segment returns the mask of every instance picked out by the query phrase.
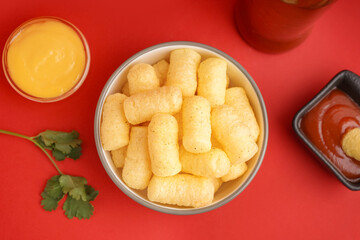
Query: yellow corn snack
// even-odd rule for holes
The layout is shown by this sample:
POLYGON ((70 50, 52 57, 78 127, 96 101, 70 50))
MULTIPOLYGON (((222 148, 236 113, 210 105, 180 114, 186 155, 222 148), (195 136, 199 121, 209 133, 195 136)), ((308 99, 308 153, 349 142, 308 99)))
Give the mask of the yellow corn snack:
POLYGON ((155 70, 151 65, 144 63, 138 63, 131 67, 127 75, 127 77, 129 85, 129 89, 130 95, 131 95, 149 90, 157 88, 160 86, 159 80, 156 74, 155 70))
POLYGON ((147 187, 149 182, 152 175, 151 166, 148 149, 148 127, 131 127, 130 140, 127 150, 124 166, 122 173, 122 177, 127 186, 136 189, 142 190, 147 187))
POLYGON ((219 141, 230 160, 232 164, 243 162, 250 160, 255 154, 259 150, 257 145, 251 136, 248 127, 241 122, 239 117, 233 107, 227 105, 223 105, 213 109, 211 113, 211 119, 212 129, 215 138, 219 141))
POLYGON ((212 147, 214 148, 218 148, 223 150, 223 147, 222 146, 214 136, 212 133, 211 139, 212 147))
POLYGON ((159 80, 160 86, 163 86, 166 81, 169 65, 169 64, 165 59, 161 60, 155 64, 153 66, 155 70, 157 76, 159 80))
POLYGON ((214 192, 216 193, 217 191, 221 186, 223 182, 221 178, 211 178, 212 181, 214 186, 214 192))
POLYGON ((245 125, 249 128, 252 139, 256 142, 258 138, 260 131, 260 129, 256 119, 255 115, 247 97, 246 93, 244 89, 240 87, 234 87, 226 90, 225 100, 225 104, 232 106, 240 117, 240 122, 245 125))
POLYGON ((198 207, 203 207, 211 204, 213 200, 214 192, 214 186, 212 180, 208 178, 189 175, 187 174, 179 174, 169 177, 165 177, 153 176, 148 186, 147 194, 150 201, 159 202, 165 204, 173 204, 181 206, 198 207))
POLYGON ((343 138, 342 141, 342 148, 346 155, 360 161, 360 128, 354 128, 346 133, 343 138))
POLYGON ((102 120, 100 128, 100 135, 103 147, 106 151, 114 150, 118 149, 127 145, 129 141, 129 132, 130 126, 124 114, 123 105, 127 97, 124 95, 119 93, 115 93, 107 97, 103 106, 103 111, 102 120))
POLYGON ((230 79, 228 75, 226 75, 226 88, 228 88, 230 83, 230 79))
POLYGON ((127 81, 123 86, 121 91, 124 95, 129 96, 130 96, 129 84, 127 81))
POLYGON ((230 170, 226 175, 221 177, 222 181, 225 182, 236 179, 237 178, 241 176, 246 172, 248 168, 246 163, 244 162, 240 163, 239 163, 231 165, 230 170))
POLYGON ((211 107, 219 106, 224 104, 225 100, 226 80, 227 62, 219 58, 209 58, 200 63, 198 71, 198 87, 197 91, 198 95, 206 98, 210 103, 211 107))
POLYGON ((111 156, 114 164, 116 168, 122 168, 124 165, 125 158, 126 156, 127 146, 111 151, 111 156))
POLYGON ((180 148, 180 160, 182 167, 182 172, 189 173, 194 175, 207 177, 212 178, 217 178, 221 177, 225 175, 229 172, 230 168, 230 162, 225 152, 219 149, 214 148, 209 151, 205 153, 196 154, 187 152, 182 145, 180 148))
POLYGON ((170 55, 170 62, 167 76, 166 85, 176 86, 180 88, 184 97, 191 96, 195 94, 197 87, 197 69, 201 59, 201 56, 195 51, 191 49, 178 49, 172 51, 170 55))
POLYGON ((127 119, 131 124, 135 125, 139 124, 143 122, 150 121, 153 115, 157 113, 165 113, 174 114, 180 111, 182 103, 182 96, 181 91, 178 87, 172 86, 166 86, 136 94, 129 97, 124 101, 124 109, 125 115, 127 119))
POLYGON ((148 141, 149 151, 151 162, 151 168, 153 173, 158 176, 171 176, 176 174, 181 171, 181 164, 179 158, 178 131, 178 125, 176 120, 171 114, 166 114, 158 113, 153 116, 150 123, 148 127, 148 141))
POLYGON ((182 141, 183 136, 183 132, 182 121, 181 111, 173 115, 177 121, 178 125, 178 140, 179 142, 182 141))
POLYGON ((193 153, 199 153, 208 152, 211 148, 211 129, 210 116, 211 108, 209 103, 207 99, 203 97, 199 96, 193 96, 184 98, 181 115, 182 115, 183 131, 183 144, 186 150, 193 153))

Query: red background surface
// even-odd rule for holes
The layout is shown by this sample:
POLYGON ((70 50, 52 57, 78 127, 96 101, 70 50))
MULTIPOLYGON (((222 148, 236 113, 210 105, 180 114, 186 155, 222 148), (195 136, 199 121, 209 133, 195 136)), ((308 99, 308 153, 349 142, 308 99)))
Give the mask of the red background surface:
POLYGON ((360 239, 358 220, 360 212, 360 193, 350 191, 320 165, 298 140, 292 130, 291 123, 294 114, 308 101, 339 71, 348 69, 360 74, 359 58, 360 54, 360 1, 355 0, 339 1, 317 22, 311 35, 301 46, 287 53, 276 55, 264 54, 249 47, 238 34, 234 26, 233 15, 235 0, 219 1, 214 0, 132 1, 77 1, 11 0, 3 3, 0 9, 0 45, 4 46, 6 39, 18 25, 29 18, 45 15, 51 15, 65 18, 81 29, 89 43, 92 56, 90 73, 83 86, 71 98, 55 103, 43 104, 30 101, 17 94, 10 86, 1 72, 0 77, 0 128, 31 135, 47 129, 69 131, 76 128, 83 140, 83 155, 78 161, 66 160, 58 164, 62 171, 69 174, 85 176, 90 184, 101 193, 94 202, 95 212, 90 220, 67 219, 61 209, 51 213, 44 211, 40 205, 40 195, 48 178, 57 173, 44 154, 30 143, 10 136, 0 135, 0 157, 1 163, 0 186, 0 239, 9 239, 114 239, 266 239, 360 239), (177 40, 184 40, 200 42, 213 46, 231 55, 245 67, 255 80, 262 93, 267 107, 270 129, 268 147, 262 166, 253 181, 237 198, 219 209, 203 214, 191 216, 176 216, 159 213, 141 206, 122 193, 108 177, 97 155, 93 134, 93 120, 98 97, 104 85, 114 70, 125 60, 140 50, 155 44, 177 40))

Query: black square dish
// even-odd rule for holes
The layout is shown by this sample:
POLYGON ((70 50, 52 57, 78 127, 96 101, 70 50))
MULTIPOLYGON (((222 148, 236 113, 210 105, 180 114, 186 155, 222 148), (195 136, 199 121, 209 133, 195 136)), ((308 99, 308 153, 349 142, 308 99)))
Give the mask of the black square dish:
MULTIPOLYGON (((316 145, 305 132, 302 128, 302 122, 308 113, 312 111, 314 108, 318 109, 318 104, 322 103, 322 99, 328 99, 330 94, 336 89, 340 90, 348 96, 354 102, 359 106, 357 106, 360 110, 360 77, 354 73, 348 70, 344 70, 337 74, 321 91, 296 114, 293 120, 293 128, 296 133, 309 149, 316 155, 317 159, 333 173, 345 186, 354 191, 360 190, 360 176, 356 177, 350 177, 345 174, 325 155, 323 151, 319 149, 316 145)), ((354 166, 360 166, 360 162, 354 160, 354 166)), ((321 127, 315 126, 319 129, 321 127)))

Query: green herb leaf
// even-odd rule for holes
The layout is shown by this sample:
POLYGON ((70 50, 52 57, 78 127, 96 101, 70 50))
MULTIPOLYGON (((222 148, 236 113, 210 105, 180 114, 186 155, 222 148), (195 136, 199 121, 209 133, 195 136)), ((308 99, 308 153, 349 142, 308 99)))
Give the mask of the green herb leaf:
POLYGON ((51 150, 55 159, 59 161, 63 160, 67 157, 74 159, 78 159, 81 155, 81 146, 82 141, 79 139, 78 140, 79 134, 77 131, 67 132, 55 131, 47 130, 37 135, 34 139, 40 145, 44 148, 51 150))
POLYGON ((51 211, 56 209, 59 201, 63 198, 65 194, 69 194, 63 206, 63 210, 65 211, 65 215, 70 219, 74 217, 81 219, 88 219, 92 216, 94 209, 93 205, 88 202, 95 200, 99 192, 97 191, 89 185, 86 184, 87 180, 82 177, 78 177, 67 175, 57 175, 48 180, 44 191, 41 195, 43 198, 41 204, 46 211, 51 211))
POLYGON ((60 200, 63 196, 64 195, 59 180, 61 176, 62 175, 57 175, 48 180, 46 185, 44 191, 45 192, 50 196, 55 199, 56 199, 60 200))
POLYGON ((66 154, 65 154, 61 152, 56 149, 55 148, 52 152, 53 157, 58 161, 62 161, 66 158, 66 154))
POLYGON ((83 185, 87 184, 87 180, 85 178, 81 177, 76 177, 68 175, 62 175, 59 179, 60 185, 62 186, 62 190, 64 194, 69 193, 70 196, 77 200, 81 199, 85 201, 87 200, 85 188, 85 186, 83 185))
POLYGON ((63 210, 65 211, 65 215, 70 219, 74 218, 72 217, 76 217, 79 219, 89 219, 93 214, 94 209, 93 205, 86 201, 81 200, 77 200, 73 198, 70 196, 68 196, 63 206, 63 210))
POLYGON ((58 202, 63 198, 64 194, 61 186, 59 181, 60 175, 57 175, 48 180, 44 190, 45 191, 40 194, 43 198, 41 202, 41 204, 46 211, 51 211, 56 209, 58 205, 58 202))
POLYGON ((44 210, 49 211, 56 210, 56 209, 58 205, 58 201, 48 195, 47 193, 43 192, 42 191, 41 195, 43 198, 41 202, 42 207, 43 205, 44 210))
POLYGON ((80 157, 82 153, 81 152, 82 148, 80 147, 75 147, 74 149, 73 147, 71 151, 68 155, 68 157, 75 160, 79 158, 80 157))
POLYGON ((97 191, 89 185, 85 185, 85 187, 86 197, 87 201, 91 201, 95 200, 95 199, 97 196, 99 192, 97 191))
POLYGON ((47 147, 44 142, 40 136, 38 136, 33 139, 38 143, 39 143, 39 145, 43 148, 51 150, 51 148, 47 147))

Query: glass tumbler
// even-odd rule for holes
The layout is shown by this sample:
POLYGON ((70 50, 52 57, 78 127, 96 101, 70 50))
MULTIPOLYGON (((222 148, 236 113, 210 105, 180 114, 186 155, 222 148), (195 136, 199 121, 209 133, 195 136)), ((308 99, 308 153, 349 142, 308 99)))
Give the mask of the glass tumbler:
POLYGON ((335 0, 238 0, 235 11, 235 19, 237 28, 240 34, 247 43, 253 47, 261 51, 271 53, 277 53, 289 50, 297 46, 304 41, 309 34, 315 22, 321 15, 335 0))

